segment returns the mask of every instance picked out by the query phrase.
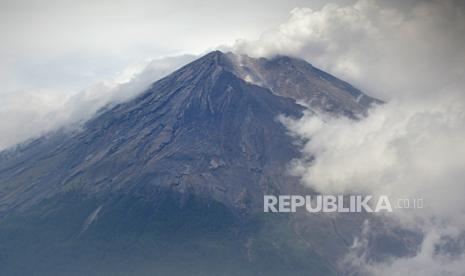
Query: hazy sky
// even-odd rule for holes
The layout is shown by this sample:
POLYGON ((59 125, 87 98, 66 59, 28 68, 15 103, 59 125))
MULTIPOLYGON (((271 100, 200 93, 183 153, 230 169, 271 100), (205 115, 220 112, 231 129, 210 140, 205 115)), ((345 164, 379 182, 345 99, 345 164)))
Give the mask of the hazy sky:
POLYGON ((237 1, 188 0, 180 1, 88 1, 51 0, 47 1, 31 0, 1 0, 0 5, 0 32, 2 36, 0 46, 0 90, 5 90, 46 88, 69 89, 82 88, 94 81, 111 77, 132 63, 138 63, 147 59, 184 53, 197 54, 222 44, 231 44, 238 38, 254 39, 266 29, 271 28, 286 20, 291 9, 301 6, 319 8, 324 1, 283 0, 237 1))

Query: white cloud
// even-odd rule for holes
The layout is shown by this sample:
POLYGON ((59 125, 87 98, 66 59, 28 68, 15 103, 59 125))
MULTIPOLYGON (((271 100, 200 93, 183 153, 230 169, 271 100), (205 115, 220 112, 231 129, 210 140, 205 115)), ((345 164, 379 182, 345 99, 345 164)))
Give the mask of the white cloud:
POLYGON ((97 83, 82 91, 73 92, 45 89, 17 91, 3 94, 0 103, 0 150, 59 128, 75 124, 90 118, 101 108, 109 104, 120 102, 128 99, 142 92, 152 83, 183 65, 196 58, 190 55, 183 56, 171 57, 153 60, 144 64, 136 64, 128 66, 123 72, 111 79, 97 83))
POLYGON ((343 6, 331 4, 317 10, 302 8, 293 10, 290 19, 279 27, 264 34, 256 41, 240 41, 234 46, 238 51, 256 55, 289 54, 304 58, 362 88, 370 94, 390 101, 386 104, 372 109, 366 118, 356 121, 324 115, 317 117, 306 115, 300 120, 284 119, 291 132, 305 141, 302 150, 304 157, 293 164, 292 170, 304 183, 323 193, 368 193, 376 195, 386 194, 393 198, 424 198, 424 209, 397 211, 390 218, 402 226, 422 233, 425 237, 421 247, 415 256, 390 260, 384 263, 370 263, 365 261, 362 254, 351 259, 366 273, 376 275, 440 275, 444 274, 463 275, 465 267, 460 263, 464 258, 464 247, 452 254, 446 250, 438 253, 434 249, 441 248, 444 239, 451 239, 457 243, 463 242, 463 237, 456 233, 465 233, 465 205, 463 198, 465 191, 465 90, 465 11, 462 3, 455 1, 419 1, 406 10, 384 7, 380 1, 359 1, 353 5, 343 6))
POLYGON ((390 220, 392 227, 398 226, 418 232, 425 236, 420 249, 415 256, 388 260, 384 263, 371 263, 362 258, 364 254, 351 256, 351 261, 355 262, 357 268, 371 275, 464 275, 465 246, 453 254, 445 250, 439 253, 430 248, 443 248, 443 239, 451 239, 455 243, 464 243, 465 223, 465 203, 462 198, 465 193, 465 102, 463 89, 456 93, 441 91, 435 96, 416 97, 411 99, 394 100, 371 110, 366 118, 356 121, 343 118, 306 116, 299 120, 284 119, 291 132, 298 137, 308 140, 302 150, 305 157, 295 161, 292 167, 293 173, 301 177, 305 184, 322 193, 366 193, 376 195, 387 195, 394 202, 398 199, 423 199, 424 209, 395 210, 384 218, 390 220))
POLYGON ((398 101, 394 100, 386 104, 373 109, 366 118, 356 121, 343 118, 306 116, 299 120, 285 120, 290 130, 299 137, 309 139, 301 151, 308 157, 315 157, 315 159, 308 158, 296 161, 293 168, 295 173, 301 176, 304 182, 320 192, 370 193, 380 195, 388 195, 394 198, 424 198, 425 210, 417 210, 408 215, 420 216, 427 221, 439 218, 446 221, 450 225, 456 225, 465 228, 465 204, 461 198, 465 192, 465 166, 465 102, 460 94, 454 96, 446 94, 439 97, 398 101))
POLYGON ((354 242, 349 253, 342 262, 346 272, 358 275, 374 275, 378 276, 401 275, 420 275, 425 276, 448 275, 463 275, 465 268, 465 252, 450 254, 450 247, 463 248, 465 244, 463 240, 458 236, 459 232, 455 229, 448 227, 441 227, 428 230, 424 237, 422 244, 414 256, 410 256, 402 258, 393 258, 384 262, 371 262, 368 253, 370 244, 369 240, 370 226, 369 222, 365 221, 361 237, 354 242))
POLYGON ((465 9, 460 1, 429 1, 419 2, 412 7, 404 10, 384 7, 385 2, 362 0, 353 5, 343 6, 335 4, 328 4, 321 9, 297 8, 292 11, 289 20, 278 27, 262 34, 257 41, 241 40, 234 45, 234 50, 254 56, 271 56, 277 54, 287 54, 304 58, 316 66, 343 78, 382 99, 390 99, 401 94, 412 94, 424 89, 428 91, 439 89, 463 79, 465 56, 463 49, 465 42, 465 9))

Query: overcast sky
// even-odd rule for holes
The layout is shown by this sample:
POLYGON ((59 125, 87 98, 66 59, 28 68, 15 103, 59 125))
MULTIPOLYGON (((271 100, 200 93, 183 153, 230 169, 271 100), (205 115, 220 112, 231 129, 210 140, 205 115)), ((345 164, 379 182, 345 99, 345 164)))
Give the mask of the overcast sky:
POLYGON ((141 1, 119 0, 115 1, 27 0, 1 0, 0 5, 0 31, 1 35, 0 52, 0 76, 1 90, 49 88, 66 89, 78 89, 103 78, 109 78, 131 64, 154 58, 185 53, 198 54, 222 44, 231 44, 238 38, 254 39, 266 29, 274 27, 286 20, 292 8, 301 6, 319 8, 323 1, 287 0, 231 1, 196 0, 154 1, 141 1))

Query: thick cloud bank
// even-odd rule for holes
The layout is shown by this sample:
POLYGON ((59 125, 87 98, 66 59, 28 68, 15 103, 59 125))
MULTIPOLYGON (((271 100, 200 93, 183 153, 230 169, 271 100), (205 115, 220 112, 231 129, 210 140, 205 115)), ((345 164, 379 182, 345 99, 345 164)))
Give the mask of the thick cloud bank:
MULTIPOLYGON (((365 255, 362 253, 349 258, 358 262, 359 269, 374 275, 403 275, 407 273, 414 275, 443 275, 447 273, 454 275, 462 275, 465 271, 464 239, 465 227, 465 203, 463 199, 465 192, 465 102, 462 95, 442 95, 439 99, 417 99, 410 101, 400 101, 394 100, 382 106, 372 109, 367 117, 358 121, 341 118, 307 116, 297 121, 285 119, 290 130, 297 136, 308 140, 302 150, 306 157, 300 160, 296 160, 292 167, 293 173, 302 177, 303 182, 322 193, 334 193, 388 195, 394 205, 398 199, 423 199, 423 209, 395 209, 390 218, 402 226, 424 234, 425 238, 419 252, 416 256, 374 265, 355 258, 365 255), (447 249, 450 244, 446 244, 445 239, 461 245, 458 251, 451 254, 447 249)), ((360 250, 369 246, 361 247, 359 243, 354 249, 360 250)))
POLYGON ((448 225, 465 226, 465 204, 462 199, 465 192, 465 138, 465 103, 460 95, 446 95, 429 99, 414 99, 410 101, 401 101, 395 100, 371 110, 367 117, 358 121, 342 118, 306 116, 298 121, 287 120, 289 128, 298 136, 309 139, 302 151, 309 157, 315 156, 315 159, 297 160, 293 167, 294 173, 300 175, 305 183, 322 192, 343 193, 367 192, 373 194, 384 194, 396 198, 424 198, 425 209, 414 213, 428 220, 438 218, 446 220, 448 225))
POLYGON ((308 115, 300 120, 283 119, 293 134, 305 141, 302 150, 305 157, 292 163, 292 172, 301 177, 303 183, 323 193, 367 193, 375 195, 387 195, 391 198, 423 198, 424 209, 398 210, 389 218, 405 227, 421 232, 425 238, 416 256, 389 260, 383 263, 371 263, 365 258, 364 249, 368 241, 362 236, 346 259, 363 274, 384 275, 463 275, 465 271, 464 263, 465 203, 462 198, 465 193, 465 39, 465 10, 462 3, 455 1, 431 1, 417 2, 407 9, 387 8, 382 1, 360 1, 350 6, 327 5, 319 10, 301 8, 292 10, 289 21, 264 34, 256 41, 240 41, 234 46, 238 51, 257 56, 281 54, 289 54, 304 58, 316 65, 348 80, 370 94, 388 101, 383 105, 374 107, 365 118, 356 121, 324 115, 317 117, 308 115))
POLYGON ((139 64, 130 66, 123 72, 111 80, 103 81, 82 91, 72 92, 42 89, 40 90, 18 91, 1 94, 0 109, 0 150, 10 147, 25 140, 37 137, 58 128, 75 124, 91 118, 101 107, 126 100, 142 92, 152 83, 158 79, 169 74, 174 70, 194 59, 194 56, 185 55, 153 60, 147 64, 139 64))
POLYGON ((297 8, 292 11, 289 20, 278 27, 263 34, 255 41, 239 40, 234 47, 236 51, 246 53, 253 56, 271 56, 277 54, 292 55, 303 58, 315 65, 340 77, 380 98, 385 99, 418 92, 426 93, 430 92, 434 93, 446 84, 452 84, 463 79, 465 55, 463 48, 465 44, 465 10, 461 1, 437 1, 419 2, 411 8, 399 9, 382 6, 387 2, 362 0, 350 6, 341 6, 334 4, 328 4, 318 11, 307 8, 297 8))

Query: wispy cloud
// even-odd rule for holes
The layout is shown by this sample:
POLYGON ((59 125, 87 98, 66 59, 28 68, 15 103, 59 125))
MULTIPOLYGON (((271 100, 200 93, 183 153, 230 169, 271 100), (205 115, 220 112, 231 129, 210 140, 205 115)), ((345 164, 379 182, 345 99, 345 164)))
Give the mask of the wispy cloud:
POLYGON ((107 105, 123 101, 143 92, 152 83, 183 65, 196 58, 190 54, 153 60, 144 64, 137 64, 131 65, 112 79, 101 81, 84 90, 72 92, 68 91, 44 89, 17 91, 3 94, 0 103, 0 144, 0 150, 32 138, 34 138, 61 127, 69 126, 89 119, 101 108, 107 105))

